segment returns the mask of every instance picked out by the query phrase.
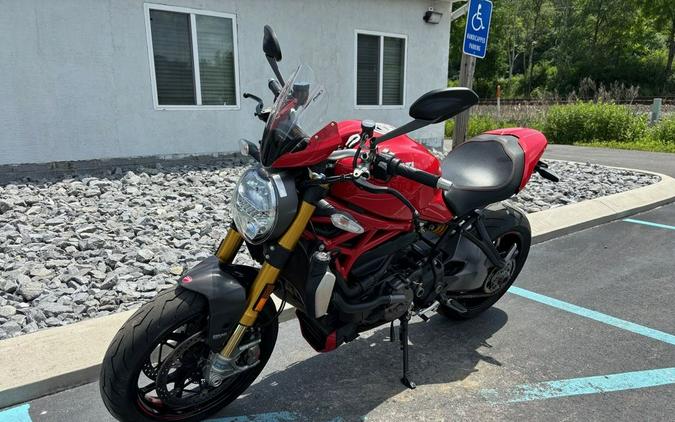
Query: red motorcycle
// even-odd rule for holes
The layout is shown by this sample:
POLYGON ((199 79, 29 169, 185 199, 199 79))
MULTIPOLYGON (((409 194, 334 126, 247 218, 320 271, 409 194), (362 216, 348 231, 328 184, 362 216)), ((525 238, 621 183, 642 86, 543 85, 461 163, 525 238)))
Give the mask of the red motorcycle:
POLYGON ((236 399, 257 377, 270 357, 277 338, 279 310, 270 299, 272 293, 294 306, 304 339, 317 351, 327 352, 373 328, 390 322, 393 342, 395 320, 399 320, 400 342, 403 353, 403 384, 415 388, 408 371, 408 321, 416 316, 426 320, 434 311, 452 319, 469 319, 488 309, 506 292, 526 262, 531 242, 530 226, 522 211, 497 204, 523 189, 534 171, 551 180, 558 180, 540 160, 548 141, 541 133, 530 129, 507 129, 481 134, 456 148, 441 162, 406 133, 450 118, 478 103, 476 93, 463 87, 432 90, 413 103, 409 111, 412 121, 398 128, 365 120, 331 122, 314 132, 312 125, 323 117, 321 103, 325 104, 326 90, 312 82, 311 69, 301 65, 285 83, 278 67, 282 55, 274 32, 266 25, 262 47, 277 78, 268 84, 276 99, 273 107, 266 110, 260 97, 244 94, 258 102, 255 115, 267 123, 259 146, 242 140, 242 151, 260 163, 243 172, 231 200, 233 223, 214 256, 206 259, 182 277, 175 290, 165 291, 139 309, 117 333, 103 361, 99 387, 108 410, 121 421, 198 421, 236 399), (231 264, 243 243, 261 268, 231 264))

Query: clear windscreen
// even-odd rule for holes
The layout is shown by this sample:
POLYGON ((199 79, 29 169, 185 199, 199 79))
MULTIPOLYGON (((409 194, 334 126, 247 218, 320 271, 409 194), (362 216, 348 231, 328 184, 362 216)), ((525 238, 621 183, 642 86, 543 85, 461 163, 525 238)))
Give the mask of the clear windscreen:
POLYGON ((325 88, 314 81, 314 73, 308 65, 300 65, 286 82, 273 106, 266 125, 261 147, 261 157, 263 165, 269 165, 282 155, 300 149, 307 141, 309 137, 324 126, 327 105, 325 88))

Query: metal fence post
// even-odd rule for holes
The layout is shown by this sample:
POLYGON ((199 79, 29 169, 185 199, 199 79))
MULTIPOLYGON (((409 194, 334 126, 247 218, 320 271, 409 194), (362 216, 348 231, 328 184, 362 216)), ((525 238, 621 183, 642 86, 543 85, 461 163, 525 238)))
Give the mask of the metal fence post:
POLYGON ((657 122, 660 118, 661 113, 662 99, 660 98, 654 98, 653 101, 651 108, 650 119, 650 124, 653 124, 657 122))

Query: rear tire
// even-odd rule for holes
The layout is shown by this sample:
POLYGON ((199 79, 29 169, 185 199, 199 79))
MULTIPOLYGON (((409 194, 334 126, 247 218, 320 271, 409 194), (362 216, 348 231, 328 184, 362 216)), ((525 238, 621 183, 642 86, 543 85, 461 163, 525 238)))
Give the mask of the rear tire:
POLYGON ((515 259, 515 267, 511 276, 493 295, 480 300, 474 299, 463 301, 459 299, 457 300, 468 309, 463 313, 441 304, 436 312, 452 320, 466 320, 474 318, 484 312, 495 304, 506 292, 516 279, 525 264, 531 244, 531 231, 529 222, 523 212, 510 207, 500 206, 496 209, 486 209, 484 222, 491 239, 495 242, 499 240, 505 240, 507 245, 514 241, 518 243, 518 254, 515 259))
POLYGON ((177 421, 199 421, 235 400, 257 377, 269 359, 276 341, 278 330, 278 322, 276 318, 276 309, 272 301, 268 301, 258 320, 266 324, 261 330, 261 338, 259 362, 256 366, 233 377, 233 381, 220 395, 194 409, 175 411, 161 404, 157 405, 166 414, 153 413, 139 393, 139 378, 143 377, 153 353, 159 345, 180 326, 205 328, 208 306, 205 297, 197 293, 178 287, 174 290, 168 290, 161 293, 152 301, 145 304, 123 325, 114 338, 103 360, 100 376, 100 392, 106 407, 114 417, 121 421, 143 422, 172 420, 177 421))

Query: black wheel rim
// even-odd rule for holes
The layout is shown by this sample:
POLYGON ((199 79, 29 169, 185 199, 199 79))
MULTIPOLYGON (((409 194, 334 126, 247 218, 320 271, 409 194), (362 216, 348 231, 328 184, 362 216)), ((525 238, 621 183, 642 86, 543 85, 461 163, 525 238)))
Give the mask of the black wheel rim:
MULTIPOLYGON (((194 348, 188 348, 187 352, 195 358, 206 359, 210 350, 205 342, 202 330, 205 325, 203 316, 197 315, 175 325, 167 330, 166 334, 156 343, 142 367, 137 370, 134 376, 136 383, 136 404, 142 412, 153 419, 171 421, 188 419, 218 407, 225 401, 229 399, 228 390, 235 389, 249 371, 243 372, 226 380, 218 387, 208 387, 200 373, 199 381, 195 380, 197 374, 193 371, 169 374, 168 384, 173 388, 161 393, 157 390, 163 387, 157 382, 164 362, 171 357, 172 353, 188 340, 193 342, 194 348), (180 400, 185 393, 197 396, 201 393, 195 389, 209 389, 208 394, 203 394, 191 405, 187 404, 188 400, 183 400, 183 404, 165 402, 161 397, 173 391, 174 395, 180 400), (183 392, 175 394, 176 387, 183 392)), ((193 365, 188 365, 190 370, 198 368, 204 361, 198 361, 193 365)))

